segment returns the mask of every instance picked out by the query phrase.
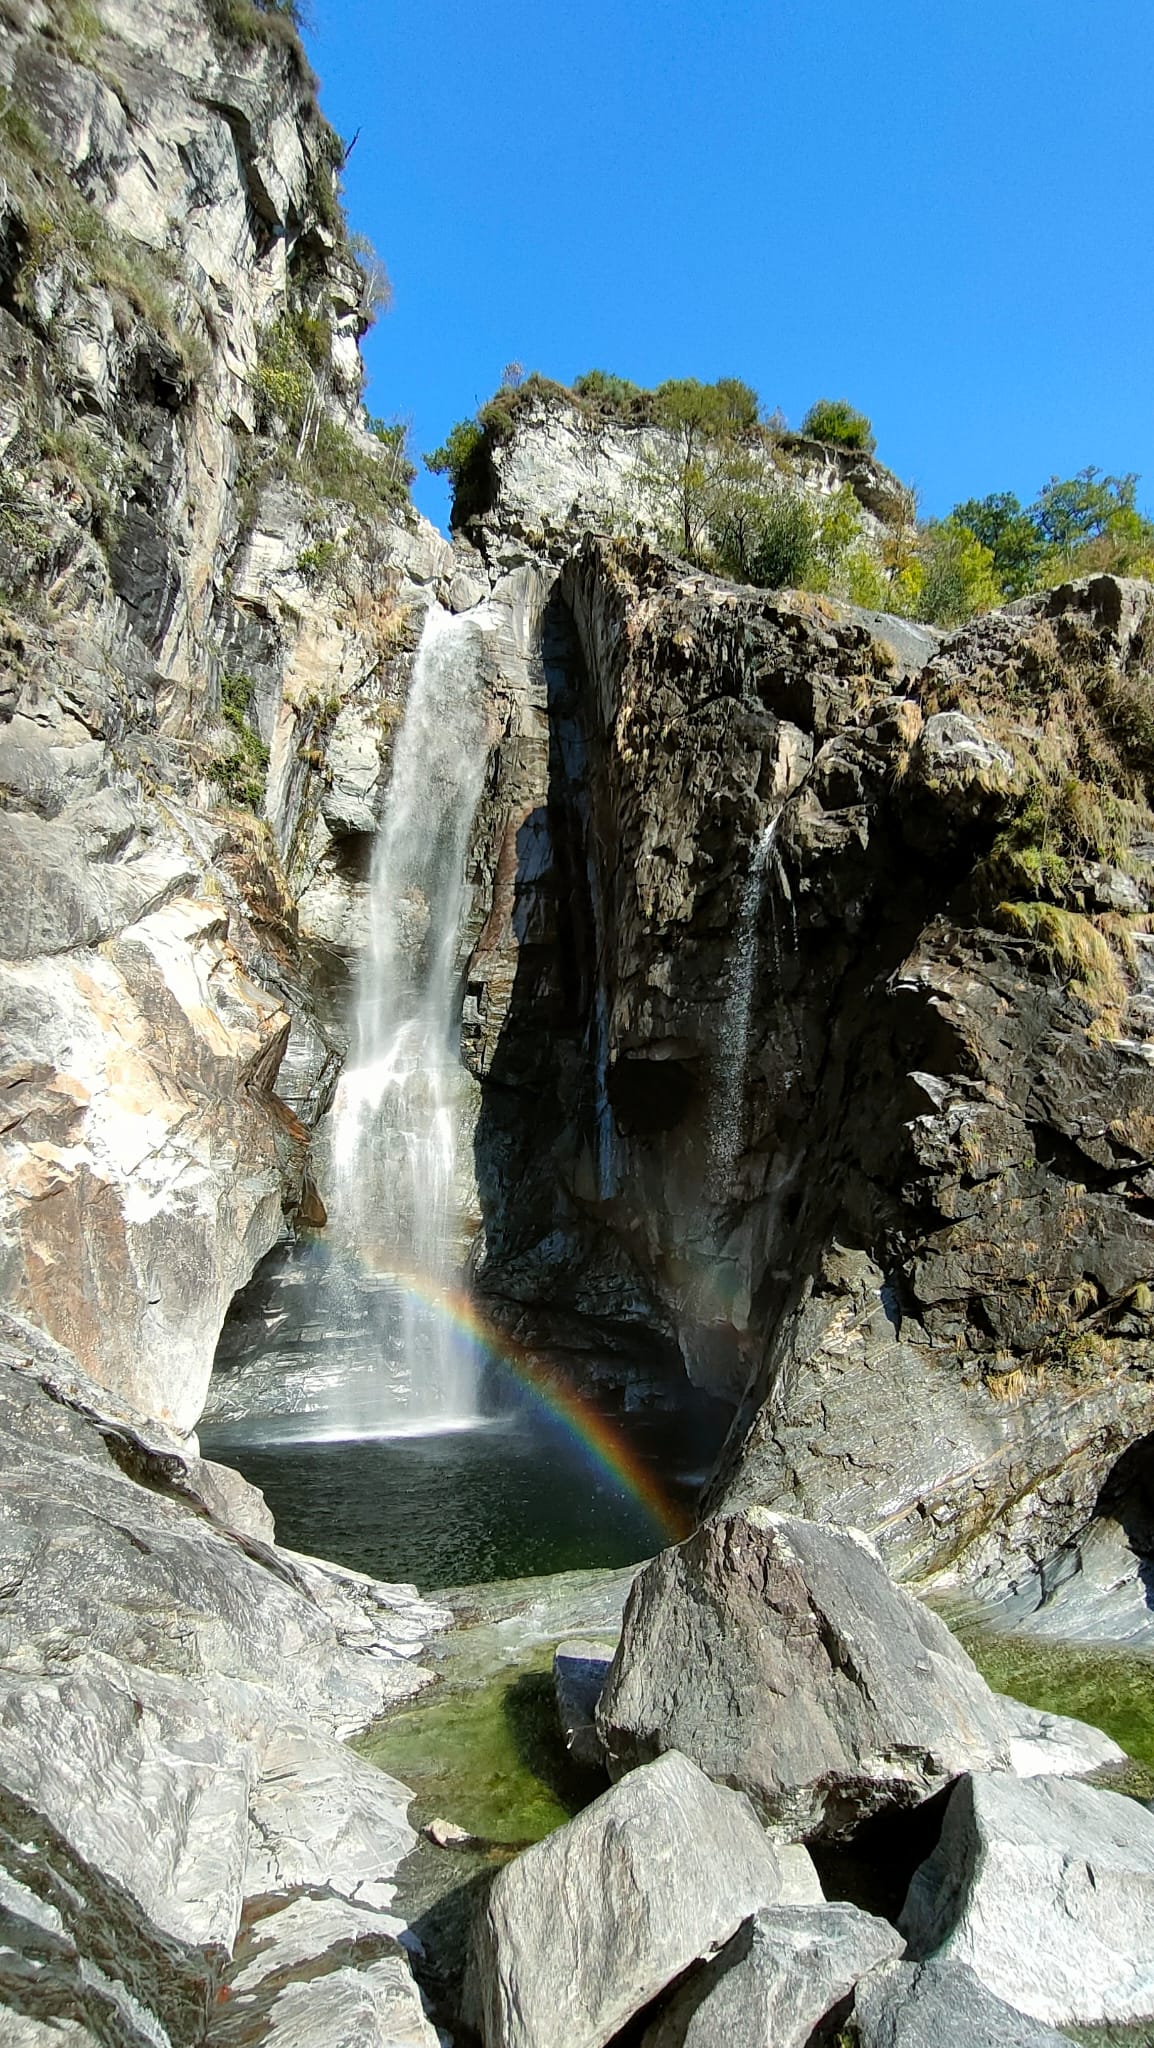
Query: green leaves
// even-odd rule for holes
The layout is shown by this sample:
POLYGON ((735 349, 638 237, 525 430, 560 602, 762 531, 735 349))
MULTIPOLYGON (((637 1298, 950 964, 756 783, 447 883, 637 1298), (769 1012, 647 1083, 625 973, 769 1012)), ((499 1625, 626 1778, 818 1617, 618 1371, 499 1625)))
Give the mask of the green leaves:
POLYGON ((877 447, 869 418, 842 399, 819 399, 810 408, 802 422, 801 432, 804 436, 872 455, 877 447))

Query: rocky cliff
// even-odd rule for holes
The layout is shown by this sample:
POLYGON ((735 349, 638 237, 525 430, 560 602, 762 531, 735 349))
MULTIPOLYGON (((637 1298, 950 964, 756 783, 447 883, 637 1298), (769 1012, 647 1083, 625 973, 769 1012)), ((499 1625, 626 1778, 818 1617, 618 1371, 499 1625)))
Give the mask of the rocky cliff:
MULTIPOLYGON (((564 559, 510 562, 497 500, 479 529, 511 625, 503 663, 508 703, 473 862, 481 901, 467 982, 464 1046, 483 1086, 476 1155, 484 1232, 480 1285, 519 1332, 575 1344, 594 1372, 675 1384, 682 1373, 740 1406, 715 1494, 870 1527, 898 1569, 1003 1589, 1028 1577, 1092 1519, 1118 1459, 1151 1428, 1148 989, 1150 592, 1105 578, 1025 601, 952 637, 809 597, 741 591, 630 541, 588 538, 564 559)), ((506 458, 515 480, 550 458, 555 428, 533 452, 506 458)))
MULTIPOLYGON (((462 937, 463 1055, 474 1077, 473 1272, 493 1311, 525 1337, 579 1349, 583 1370, 677 1398, 690 1381, 738 1410, 718 1493, 867 1524, 902 1569, 1005 1584, 1054 1555, 1092 1515, 1117 1459, 1149 1430, 1149 638, 1147 588, 1099 579, 997 613, 952 637, 821 598, 740 590, 655 550, 634 502, 653 429, 596 419, 555 391, 528 393, 487 447, 452 549, 406 509, 397 447, 361 411, 358 345, 371 283, 347 242, 333 183, 341 154, 283 14, 177 2, 152 13, 8 1, 3 51, 4 625, 3 829, 13 878, 1 915, 6 1056, 2 1281, 6 1297, 103 1384, 185 1431, 196 1422, 227 1303, 295 1216, 320 1217, 307 1148, 342 1059, 342 986, 362 940, 365 870, 422 605, 485 606, 490 763, 469 857, 470 909, 462 937)), ((785 449, 793 484, 819 499, 849 488, 870 532, 902 514, 902 490, 876 464, 797 442, 785 449)))
POLYGON ((399 450, 366 431, 358 347, 370 285, 351 251, 334 190, 342 146, 319 114, 312 77, 285 14, 181 0, 84 8, 65 0, 6 0, 0 44, 0 716, 4 902, 0 918, 4 1113, 0 1264, 4 1298, 67 1346, 98 1380, 186 1430, 197 1421, 225 1308, 299 1202, 307 1131, 330 1093, 338 1056, 308 994, 301 945, 315 935, 346 949, 345 849, 363 842, 400 689, 411 616, 448 552, 406 509, 399 450))

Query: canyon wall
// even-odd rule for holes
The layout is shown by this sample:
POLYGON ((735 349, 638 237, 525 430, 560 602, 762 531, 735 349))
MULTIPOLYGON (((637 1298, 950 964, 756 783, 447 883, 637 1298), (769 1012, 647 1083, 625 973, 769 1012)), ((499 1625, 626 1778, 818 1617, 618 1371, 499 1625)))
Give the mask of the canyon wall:
POLYGON ((309 988, 307 946, 315 935, 337 972, 350 946, 355 875, 404 682, 417 617, 450 553, 393 487, 397 453, 369 434, 360 402, 367 279, 352 254, 334 190, 342 146, 320 116, 304 54, 284 18, 262 14, 242 37, 223 11, 180 0, 79 10, 64 0, 6 0, 0 52, 0 826, 6 884, 0 920, 0 1037, 4 1046, 0 1285, 6 1300, 72 1351, 94 1378, 187 1430, 199 1414, 225 1309, 300 1202, 308 1131, 331 1092, 340 1053, 309 988), (287 444, 282 412, 304 404, 299 431, 287 444))
POLYGON ((467 970, 464 1053, 483 1083, 477 1144, 482 1290, 519 1336, 575 1350, 588 1373, 667 1390, 685 1376, 739 1406, 713 1495, 870 1527, 898 1570, 1006 1591, 1086 1525, 1117 1462, 1154 1418, 1151 1338, 1149 832, 1144 741, 1153 623, 1147 586, 1100 579, 1023 602, 951 636, 817 599, 736 589, 629 539, 586 538, 563 562, 509 563, 496 510, 495 589, 538 652, 506 661, 510 713, 482 809, 474 865, 484 917, 467 970), (1138 789, 1117 845, 1096 844, 1092 807, 1122 799, 1138 789), (1119 748, 1113 791, 1096 744, 1119 748))

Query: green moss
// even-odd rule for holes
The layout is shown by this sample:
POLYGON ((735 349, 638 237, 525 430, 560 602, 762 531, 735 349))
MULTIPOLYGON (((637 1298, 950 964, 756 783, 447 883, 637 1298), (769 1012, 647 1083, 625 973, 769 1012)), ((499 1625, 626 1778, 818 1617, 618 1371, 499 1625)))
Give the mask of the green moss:
POLYGON ((996 907, 995 920, 1001 929, 1028 940, 1043 956, 1054 971, 1067 979, 1095 1007, 1120 1008, 1128 995, 1121 969, 1103 933, 1086 917, 1046 902, 1029 902, 1003 902, 996 907))
POLYGON ((1139 1766, 1125 1781, 1125 1788, 1143 1797, 1154 1797, 1154 1656, 1119 1649, 1091 1647, 995 1633, 977 1624, 954 1620, 952 1625, 991 1686, 1038 1709, 1073 1716, 1102 1729, 1116 1741, 1139 1766))
POLYGON ((596 1777, 575 1767, 566 1753, 556 1718, 551 1672, 552 1647, 545 1647, 480 1687, 441 1684, 356 1739, 354 1748, 412 1788, 417 1825, 440 1816, 492 1841, 521 1844, 538 1840, 566 1822, 602 1788, 596 1777))

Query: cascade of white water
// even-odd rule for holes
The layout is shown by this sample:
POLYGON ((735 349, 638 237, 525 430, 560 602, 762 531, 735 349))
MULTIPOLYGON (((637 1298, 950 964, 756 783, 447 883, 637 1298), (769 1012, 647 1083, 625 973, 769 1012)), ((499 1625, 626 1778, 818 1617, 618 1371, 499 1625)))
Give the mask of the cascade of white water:
POLYGON ((380 1427, 393 1420, 413 1427, 466 1419, 475 1408, 472 1358, 437 1299, 452 1285, 458 1262, 457 1141, 463 1075, 459 1059, 457 948, 465 895, 465 860, 487 754, 479 655, 485 621, 474 616, 454 617, 432 604, 425 619, 374 852, 370 890, 370 933, 357 984, 350 1055, 334 1105, 331 1136, 330 1237, 336 1251, 354 1259, 361 1275, 373 1276, 395 1311, 377 1393, 380 1427))
MULTIPOLYGON (((712 1192, 721 1200, 730 1193, 732 1172, 743 1145, 745 1133, 745 1089, 752 1007, 759 957, 759 925, 767 875, 772 867, 782 872, 775 841, 781 815, 778 811, 762 832, 742 887, 725 998, 714 1061, 709 1173, 712 1192)), ((780 948, 775 907, 773 928, 776 965, 780 971, 780 948)))

